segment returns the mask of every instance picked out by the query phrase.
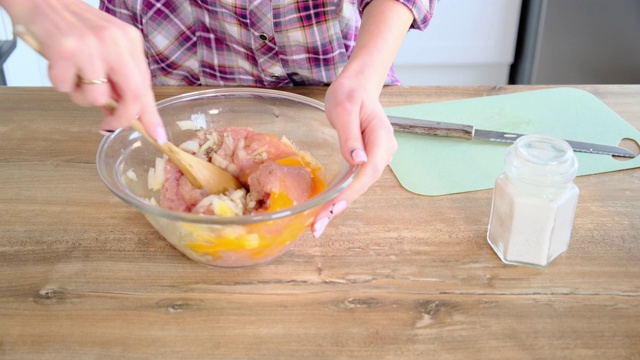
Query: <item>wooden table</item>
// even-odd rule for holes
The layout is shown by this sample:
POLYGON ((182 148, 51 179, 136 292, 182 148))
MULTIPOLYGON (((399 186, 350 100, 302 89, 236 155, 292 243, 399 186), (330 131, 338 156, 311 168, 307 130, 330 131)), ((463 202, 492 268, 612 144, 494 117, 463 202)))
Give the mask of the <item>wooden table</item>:
MULTIPOLYGON (((47 88, 0 88, 0 358, 77 359, 95 358, 350 359, 463 359, 467 358, 602 359, 639 359, 640 351, 640 169, 580 177, 576 181, 581 191, 570 251, 544 270, 502 264, 485 240, 491 200, 491 190, 438 197, 421 197, 404 190, 388 168, 379 182, 334 221, 320 239, 314 241, 308 232, 287 254, 267 265, 242 269, 210 269, 194 263, 170 246, 138 212, 115 197, 100 181, 95 166, 100 111, 76 107, 65 96, 47 88)), ((396 87, 383 90, 383 106, 441 101, 530 90, 534 87, 396 87)), ((580 86, 594 94, 636 127, 640 129, 640 86, 580 86)), ((323 100, 324 88, 294 88, 286 90, 323 100)), ((159 100, 194 88, 156 88, 159 100)))

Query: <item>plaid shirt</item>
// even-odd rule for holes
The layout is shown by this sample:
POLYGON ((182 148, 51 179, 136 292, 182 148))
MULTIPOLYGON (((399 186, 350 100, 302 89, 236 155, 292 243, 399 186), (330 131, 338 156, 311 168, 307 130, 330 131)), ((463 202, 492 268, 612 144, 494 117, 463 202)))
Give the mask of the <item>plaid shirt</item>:
MULTIPOLYGON (((364 8, 371 0, 331 0, 325 1, 297 0, 100 0, 100 7, 103 11, 137 27, 144 36, 149 64, 155 85, 234 85, 264 87, 273 87, 295 85, 325 85, 331 83, 344 67, 353 50, 361 22, 361 14, 364 8)), ((411 28, 422 30, 429 24, 437 0, 398 0, 410 9, 415 17, 411 28)), ((400 84, 391 68, 385 83, 389 85, 400 84)))

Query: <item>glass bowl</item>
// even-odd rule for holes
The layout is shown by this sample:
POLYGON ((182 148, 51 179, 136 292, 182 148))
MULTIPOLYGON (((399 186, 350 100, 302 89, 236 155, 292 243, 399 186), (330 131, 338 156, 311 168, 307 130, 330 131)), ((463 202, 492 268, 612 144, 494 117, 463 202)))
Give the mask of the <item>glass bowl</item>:
POLYGON ((331 201, 353 180, 358 167, 350 165, 341 156, 337 134, 327 119, 321 102, 303 96, 270 89, 241 89, 229 88, 193 92, 158 101, 158 109, 166 127, 169 140, 177 145, 194 137, 194 130, 182 130, 178 122, 189 120, 195 115, 200 119, 205 119, 207 128, 248 127, 259 132, 285 136, 300 149, 310 152, 323 167, 323 176, 327 186, 325 190, 305 202, 278 211, 232 217, 199 215, 166 210, 150 202, 150 197, 158 201, 159 192, 152 192, 147 185, 147 174, 155 165, 155 159, 164 155, 134 129, 119 129, 102 140, 97 153, 97 166, 100 177, 109 189, 122 200, 140 211, 157 231, 178 250, 193 260, 203 265, 222 267, 243 267, 268 261, 285 253, 289 247, 308 227, 321 206, 331 201))

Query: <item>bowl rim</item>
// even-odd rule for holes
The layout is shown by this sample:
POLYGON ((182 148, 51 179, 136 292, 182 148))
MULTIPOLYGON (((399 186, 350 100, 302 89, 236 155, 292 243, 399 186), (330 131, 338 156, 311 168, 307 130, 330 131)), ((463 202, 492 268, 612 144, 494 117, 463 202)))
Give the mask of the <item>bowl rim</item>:
MULTIPOLYGON (((229 216, 203 215, 180 212, 164 209, 157 205, 152 204, 128 191, 126 187, 120 188, 112 185, 104 172, 108 170, 101 167, 103 155, 110 143, 119 133, 126 129, 121 128, 103 138, 99 145, 96 157, 96 164, 100 178, 110 191, 126 203, 142 211, 145 216, 150 214, 172 220, 209 225, 243 225, 279 219, 299 214, 312 209, 334 198, 347 187, 351 184, 360 169, 360 165, 347 164, 346 171, 339 175, 334 183, 312 198, 300 204, 277 211, 249 215, 229 216)), ((186 93, 170 97, 157 102, 158 109, 179 102, 196 98, 221 96, 225 95, 250 94, 264 95, 268 97, 283 98, 296 101, 318 109, 324 112, 325 108, 323 102, 301 95, 279 90, 255 88, 226 88, 222 89, 209 89, 186 93)), ((113 177, 117 182, 117 165, 113 170, 113 177)))

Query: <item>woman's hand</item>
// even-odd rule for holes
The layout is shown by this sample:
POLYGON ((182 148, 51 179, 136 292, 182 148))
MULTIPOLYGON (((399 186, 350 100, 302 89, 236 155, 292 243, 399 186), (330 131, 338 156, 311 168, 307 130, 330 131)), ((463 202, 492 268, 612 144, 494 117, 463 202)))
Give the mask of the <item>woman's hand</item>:
POLYGON ((4 7, 10 15, 14 24, 21 26, 39 43, 41 52, 49 62, 49 76, 52 84, 57 90, 68 94, 73 101, 82 106, 93 106, 104 107, 114 100, 117 104, 116 110, 108 109, 105 113, 105 118, 101 125, 103 131, 109 132, 121 127, 128 127, 137 115, 149 133, 160 142, 166 142, 166 134, 155 104, 155 99, 152 91, 150 73, 145 55, 142 35, 137 29, 79 0, 0 0, 0 5, 4 7))
POLYGON ((379 179, 384 169, 390 162, 397 149, 397 144, 392 127, 379 101, 379 91, 361 87, 359 83, 351 79, 338 78, 329 88, 325 98, 326 114, 333 127, 337 130, 342 156, 351 164, 361 164, 360 169, 354 181, 331 203, 322 208, 316 216, 312 231, 314 237, 319 237, 322 233, 332 217, 340 213, 353 201, 361 195, 375 182, 379 179))
POLYGON ((350 203, 363 193, 380 177, 383 170, 390 162, 397 148, 393 130, 379 100, 380 93, 399 47, 414 18, 412 13, 406 5, 394 0, 372 0, 364 9, 361 26, 355 48, 347 64, 338 77, 328 89, 325 100, 325 106, 328 119, 338 132, 342 155, 349 163, 362 165, 354 182, 343 191, 332 204, 325 205, 316 216, 312 228, 313 237, 319 237, 331 219, 346 208, 350 203))

